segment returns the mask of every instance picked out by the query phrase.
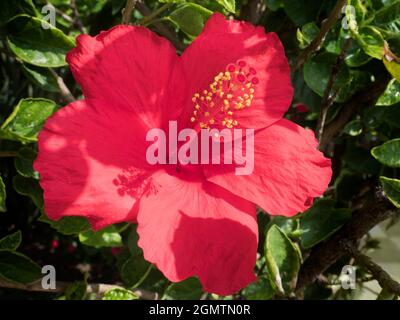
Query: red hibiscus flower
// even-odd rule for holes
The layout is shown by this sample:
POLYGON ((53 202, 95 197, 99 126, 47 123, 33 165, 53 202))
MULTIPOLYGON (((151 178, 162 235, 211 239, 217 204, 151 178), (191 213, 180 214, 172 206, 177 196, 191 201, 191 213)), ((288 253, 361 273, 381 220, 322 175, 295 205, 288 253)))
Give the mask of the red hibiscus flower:
POLYGON ((153 263, 172 281, 181 281, 188 277, 198 276, 206 291, 223 295, 232 294, 255 280, 254 270, 258 237, 256 214, 256 204, 272 215, 291 216, 308 208, 312 203, 312 198, 322 195, 331 178, 330 161, 319 152, 313 133, 283 118, 291 102, 293 90, 291 84, 289 66, 281 43, 275 33, 265 33, 263 29, 244 22, 226 20, 221 14, 214 14, 208 21, 201 35, 179 56, 169 42, 143 27, 118 26, 95 37, 80 35, 77 40, 77 47, 68 54, 67 60, 84 93, 85 100, 75 102, 61 109, 48 120, 39 137, 39 154, 34 167, 41 175, 41 185, 44 190, 45 211, 50 218, 56 220, 64 216, 86 216, 95 230, 123 221, 138 223, 139 245, 143 250, 145 259, 153 263), (254 128, 254 172, 249 175, 236 176, 229 165, 151 165, 146 160, 146 133, 153 127, 167 130, 169 121, 177 120, 179 128, 254 128), (215 105, 218 111, 210 112, 215 105))

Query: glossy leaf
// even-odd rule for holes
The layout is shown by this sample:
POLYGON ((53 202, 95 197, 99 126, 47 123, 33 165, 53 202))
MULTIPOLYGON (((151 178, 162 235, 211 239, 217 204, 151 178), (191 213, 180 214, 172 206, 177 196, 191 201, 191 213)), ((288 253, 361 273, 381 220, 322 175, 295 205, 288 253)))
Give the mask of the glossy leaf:
POLYGON ((1 239, 0 240, 0 250, 4 250, 15 251, 19 246, 22 240, 22 235, 21 231, 17 231, 1 239))
POLYGON ((60 30, 52 26, 46 21, 26 15, 19 15, 7 23, 8 44, 13 53, 24 62, 42 67, 60 67, 66 65, 65 56, 68 51, 74 47, 74 42, 60 30))
POLYGON ((35 84, 39 87, 46 91, 53 92, 58 92, 60 91, 59 87, 55 78, 51 72, 48 68, 36 67, 31 65, 23 64, 22 68, 26 76, 35 84))
POLYGON ((388 141, 381 145, 373 148, 371 151, 371 153, 378 161, 387 166, 392 167, 396 167, 394 168, 400 167, 400 139, 394 139, 389 141, 388 141))
POLYGON ((380 179, 381 185, 382 183, 383 190, 388 199, 398 208, 400 208, 400 180, 396 179, 393 179, 381 176, 380 179))
POLYGON ((14 164, 16 169, 18 173, 24 177, 29 178, 39 179, 39 173, 33 169, 33 161, 36 159, 37 153, 36 151, 30 148, 24 147, 25 148, 21 148, 18 152, 18 156, 14 159, 14 164))
POLYGON ((14 109, 10 116, 6 120, 0 128, 0 136, 5 139, 15 140, 24 143, 29 143, 37 141, 37 136, 47 118, 54 113, 57 109, 56 103, 50 100, 41 98, 28 98, 26 99, 22 99, 14 109))
POLYGON ((177 9, 170 14, 169 19, 173 22, 184 32, 190 36, 196 37, 202 30, 206 21, 213 12, 199 5, 191 3, 185 3, 177 8, 177 9))
POLYGON ((103 296, 102 300, 138 300, 136 299, 140 298, 131 291, 125 289, 119 288, 115 289, 113 289, 106 292, 103 296))
POLYGON ((35 263, 30 259, 24 255, 13 251, 7 250, 0 250, 0 277, 4 278, 10 281, 21 283, 30 283, 36 280, 41 277, 41 268, 35 263))
POLYGON ((270 280, 265 276, 259 276, 256 281, 251 283, 247 287, 242 290, 242 295, 246 297, 247 299, 252 300, 268 300, 272 298, 275 294, 275 292, 271 285, 270 280))
POLYGON ((76 235, 83 232, 90 230, 90 225, 86 218, 80 217, 64 217, 57 221, 50 220, 48 217, 43 214, 39 217, 39 221, 44 222, 50 224, 51 227, 55 229, 59 232, 65 235, 76 235))
POLYGON ((376 104, 378 106, 390 106, 396 104, 400 102, 400 82, 395 79, 392 79, 389 83, 384 93, 381 95, 376 104))
POLYGON ((22 176, 18 175, 16 175, 13 179, 13 186, 16 192, 17 191, 19 194, 24 195, 30 197, 33 202, 39 209, 43 209, 43 192, 39 185, 37 180, 30 178, 26 178, 22 176))
POLYGON ((122 240, 121 236, 118 231, 118 229, 114 226, 110 226, 99 231, 93 231, 89 230, 79 234, 79 239, 81 243, 89 246, 98 247, 117 247, 122 246, 122 240))
POLYGON ((265 254, 266 264, 268 271, 268 276, 275 291, 282 295, 288 295, 295 287, 297 280, 297 276, 300 266, 301 259, 299 250, 279 227, 273 224, 267 233, 265 245, 265 254))
POLYGON ((333 202, 329 200, 320 200, 313 205, 309 210, 304 213, 304 215, 300 221, 300 238, 302 247, 307 249, 326 239, 343 225, 351 216, 351 211, 347 209, 337 209, 333 207, 333 202))
POLYGON ((356 119, 346 124, 346 125, 343 130, 343 132, 351 136, 357 136, 361 134, 363 129, 362 122, 360 119, 356 119))
POLYGON ((195 300, 199 300, 203 293, 201 284, 197 278, 192 277, 183 281, 169 285, 164 294, 163 299, 168 300, 183 300, 181 299, 188 300, 186 299, 195 300))
POLYGON ((123 281, 129 288, 133 288, 139 285, 145 280, 149 273, 152 267, 152 265, 148 262, 141 256, 133 256, 128 259, 123 265, 121 269, 121 277, 123 281))

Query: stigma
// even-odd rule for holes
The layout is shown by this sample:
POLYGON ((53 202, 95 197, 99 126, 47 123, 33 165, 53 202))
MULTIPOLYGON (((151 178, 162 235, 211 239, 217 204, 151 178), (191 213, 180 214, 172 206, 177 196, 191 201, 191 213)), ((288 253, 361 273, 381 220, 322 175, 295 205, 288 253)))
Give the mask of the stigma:
POLYGON ((235 116, 244 109, 251 107, 254 97, 255 90, 259 81, 256 75, 256 70, 248 65, 245 61, 239 61, 233 64, 229 64, 224 71, 215 76, 212 83, 204 90, 193 95, 192 100, 194 108, 190 121, 201 129, 210 129, 217 126, 225 127, 229 129, 233 128, 239 124, 235 116))

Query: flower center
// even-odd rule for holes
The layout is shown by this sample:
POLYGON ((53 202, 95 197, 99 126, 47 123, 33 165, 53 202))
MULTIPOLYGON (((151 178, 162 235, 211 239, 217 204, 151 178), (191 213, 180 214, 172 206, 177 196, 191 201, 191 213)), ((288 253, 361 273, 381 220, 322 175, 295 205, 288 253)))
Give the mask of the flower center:
POLYGON ((197 123, 200 129, 210 129, 215 126, 221 126, 231 129, 239 124, 235 117, 236 112, 251 106, 254 96, 255 88, 259 81, 256 76, 256 70, 247 65, 245 61, 239 61, 234 64, 229 64, 226 68, 225 72, 221 72, 215 77, 213 82, 209 86, 209 88, 199 93, 195 93, 192 98, 194 105, 194 110, 190 120, 194 123, 197 123))

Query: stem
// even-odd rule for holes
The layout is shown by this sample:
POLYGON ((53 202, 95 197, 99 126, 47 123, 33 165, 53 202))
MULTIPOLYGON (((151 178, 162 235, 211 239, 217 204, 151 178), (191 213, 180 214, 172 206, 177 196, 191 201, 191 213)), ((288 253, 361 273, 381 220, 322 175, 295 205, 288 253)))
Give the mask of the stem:
POLYGON ((316 131, 316 135, 319 143, 323 134, 323 133, 327 115, 329 109, 333 103, 339 92, 339 90, 335 90, 332 94, 333 87, 345 58, 347 52, 350 47, 351 43, 351 39, 347 39, 338 58, 337 58, 332 70, 330 77, 321 102, 321 109, 316 131))
POLYGON ((294 71, 301 67, 305 62, 312 54, 320 49, 324 41, 327 34, 337 21, 343 7, 347 2, 347 0, 338 0, 336 4, 329 17, 322 23, 320 31, 316 38, 311 42, 309 46, 304 49, 300 54, 298 59, 294 66, 293 71, 294 71))
POLYGON ((129 24, 129 23, 131 19, 132 13, 135 7, 138 0, 127 0, 126 5, 123 11, 122 24, 129 24))
POLYGON ((72 10, 73 10, 74 19, 74 23, 78 28, 82 34, 86 34, 87 32, 80 18, 80 15, 76 4, 76 0, 70 0, 72 10))
POLYGON ((65 102, 70 103, 74 102, 76 99, 72 94, 61 77, 52 69, 50 69, 51 72, 53 76, 56 80, 60 90, 60 93, 62 97, 65 102))
MULTIPOLYGON (((22 284, 18 283, 10 282, 6 280, 0 279, 0 287, 4 288, 17 289, 27 291, 37 292, 60 293, 64 293, 67 288, 72 284, 68 282, 62 282, 60 281, 56 282, 56 289, 43 289, 41 282, 38 281, 31 284, 22 284)), ((87 284, 86 294, 95 293, 99 296, 110 290, 117 289, 126 289, 122 287, 117 285, 97 283, 92 284, 87 284)), ((145 300, 159 300, 159 294, 154 292, 149 291, 140 289, 133 289, 132 292, 139 297, 145 300)))
POLYGON ((18 156, 18 152, 14 151, 0 151, 0 158, 11 157, 16 157, 18 156))
MULTIPOLYGON (((163 36, 169 40, 175 47, 178 50, 182 52, 185 48, 185 46, 174 31, 172 29, 160 22, 154 22, 154 30, 159 34, 163 36)), ((148 8, 144 2, 138 2, 137 6, 137 10, 144 16, 148 16, 151 14, 151 10, 148 8)))
POLYGON ((138 21, 138 24, 141 25, 146 26, 146 25, 150 24, 151 21, 163 12, 165 11, 172 6, 172 3, 166 3, 150 14, 138 21))
POLYGON ((296 295, 301 297, 305 288, 316 280, 320 274, 321 274, 341 257, 347 253, 343 244, 350 244, 355 246, 362 237, 371 229, 378 224, 391 217, 393 213, 399 211, 381 194, 372 189, 371 193, 363 197, 363 202, 361 208, 354 211, 350 220, 328 240, 314 247, 309 256, 305 261, 301 268, 296 289, 296 295))
POLYGON ((396 282, 389 274, 367 256, 362 253, 353 246, 349 245, 345 246, 345 250, 351 255, 353 256, 358 263, 366 268, 371 274, 375 280, 377 280, 381 287, 389 292, 400 296, 400 283, 396 282))

